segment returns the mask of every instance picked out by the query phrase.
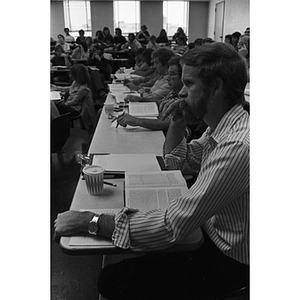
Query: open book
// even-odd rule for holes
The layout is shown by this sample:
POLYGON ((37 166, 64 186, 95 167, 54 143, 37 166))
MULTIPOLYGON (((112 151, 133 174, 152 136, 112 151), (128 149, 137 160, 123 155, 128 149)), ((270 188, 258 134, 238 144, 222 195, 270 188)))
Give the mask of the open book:
POLYGON ((167 208, 171 200, 181 196, 188 190, 185 179, 179 170, 173 171, 145 172, 136 173, 138 172, 125 172, 125 205, 129 207, 136 208, 142 211, 147 211, 159 208, 163 209, 167 208))
POLYGON ((157 104, 154 102, 129 102, 129 114, 136 117, 158 117, 159 113, 157 104))

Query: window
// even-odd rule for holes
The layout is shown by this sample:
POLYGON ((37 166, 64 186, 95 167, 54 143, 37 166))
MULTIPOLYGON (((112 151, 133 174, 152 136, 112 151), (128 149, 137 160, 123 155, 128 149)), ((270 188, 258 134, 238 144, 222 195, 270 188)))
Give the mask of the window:
POLYGON ((140 31, 140 2, 138 1, 114 1, 114 24, 115 28, 120 27, 123 35, 127 35, 129 33, 136 33, 140 31))
POLYGON ((177 30, 178 27, 182 27, 186 35, 188 36, 188 1, 164 1, 163 4, 163 26, 167 32, 168 36, 170 37, 174 35, 177 30))
POLYGON ((64 11, 65 23, 65 27, 68 27, 70 30, 70 34, 74 36, 79 36, 78 31, 82 28, 85 32, 85 36, 90 36, 92 35, 91 28, 91 18, 90 1, 74 1, 64 0, 64 11))

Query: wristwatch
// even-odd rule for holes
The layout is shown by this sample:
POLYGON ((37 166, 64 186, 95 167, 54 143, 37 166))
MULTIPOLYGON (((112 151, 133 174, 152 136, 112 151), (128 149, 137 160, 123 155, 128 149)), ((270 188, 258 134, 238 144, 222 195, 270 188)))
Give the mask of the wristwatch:
POLYGON ((98 220, 100 216, 100 215, 95 214, 97 215, 94 215, 91 221, 89 222, 88 227, 88 233, 92 235, 97 235, 98 229, 98 220))

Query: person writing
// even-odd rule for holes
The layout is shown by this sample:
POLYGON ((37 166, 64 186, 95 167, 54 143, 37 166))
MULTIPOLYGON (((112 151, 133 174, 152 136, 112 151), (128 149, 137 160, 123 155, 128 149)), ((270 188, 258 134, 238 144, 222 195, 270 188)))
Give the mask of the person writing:
MULTIPOLYGON (((98 217, 96 234, 111 238, 115 246, 136 251, 157 251, 168 248, 184 238, 201 226, 204 237, 204 243, 198 250, 174 253, 150 253, 143 256, 124 260, 118 263, 109 265, 102 269, 98 281, 98 290, 106 299, 196 299, 213 294, 216 290, 224 292, 240 288, 249 282, 249 115, 242 107, 244 100, 244 91, 247 81, 245 60, 231 46, 217 42, 187 51, 182 58, 182 81, 184 85, 178 96, 183 98, 166 105, 162 113, 164 117, 172 116, 164 147, 164 158, 168 169, 178 169, 191 168, 198 171, 197 180, 183 196, 173 199, 166 209, 157 209, 146 212, 126 207, 114 216, 102 214, 98 217), (186 143, 184 135, 186 124, 197 122, 202 118, 208 126, 206 132, 199 139, 186 143)), ((91 212, 68 211, 58 215, 55 224, 55 237, 88 231, 88 226, 95 214, 91 212)))

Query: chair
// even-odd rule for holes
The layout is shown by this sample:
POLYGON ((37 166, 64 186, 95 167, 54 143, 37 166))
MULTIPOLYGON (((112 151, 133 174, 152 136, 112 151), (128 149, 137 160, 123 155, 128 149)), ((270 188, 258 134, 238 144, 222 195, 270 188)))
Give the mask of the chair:
POLYGON ((95 109, 92 94, 90 90, 89 92, 86 96, 83 101, 82 110, 80 115, 75 117, 71 117, 70 123, 72 128, 74 128, 74 121, 79 120, 80 124, 80 128, 87 131, 89 135, 92 135, 94 131, 96 123, 96 113, 95 109))
POLYGON ((70 125, 69 127, 70 119, 70 113, 65 113, 67 114, 64 114, 54 118, 51 122, 51 129, 50 127, 51 133, 51 154, 57 152, 61 151, 67 140, 70 135, 70 125))

